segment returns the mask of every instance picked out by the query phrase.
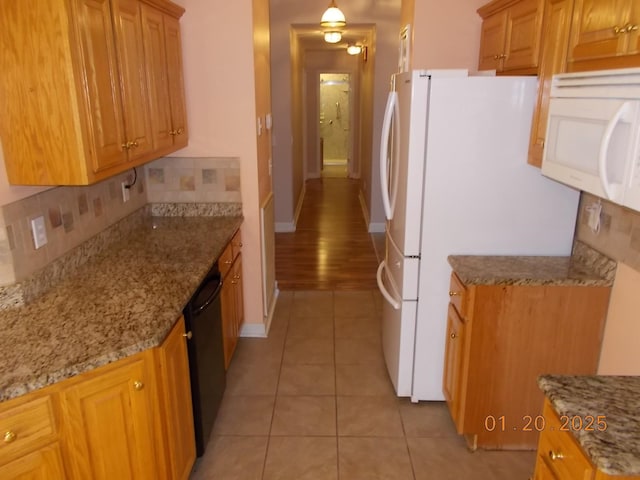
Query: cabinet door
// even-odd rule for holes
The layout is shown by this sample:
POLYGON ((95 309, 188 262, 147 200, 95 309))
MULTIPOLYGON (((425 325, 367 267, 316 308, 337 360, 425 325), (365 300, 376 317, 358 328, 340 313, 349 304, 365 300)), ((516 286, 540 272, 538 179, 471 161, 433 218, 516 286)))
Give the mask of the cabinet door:
POLYGON ((223 285, 221 291, 221 301, 223 336, 223 345, 225 364, 225 369, 229 367, 232 356, 234 352, 237 340, 237 336, 236 332, 237 328, 236 313, 235 287, 232 282, 233 272, 233 267, 227 276, 223 279, 223 285))
POLYGON ((135 160, 148 154, 153 150, 151 128, 151 119, 149 109, 149 97, 147 91, 147 76, 143 67, 145 58, 143 43, 141 13, 138 0, 116 0, 112 2, 114 13, 114 23, 116 31, 117 48, 124 117, 126 148, 129 160, 135 160))
POLYGON ((542 456, 539 455, 537 458, 535 467, 534 480, 563 480, 558 477, 555 474, 552 470, 550 470, 542 456))
POLYGON ((634 1, 631 8, 631 15, 627 26, 630 29, 629 34, 627 50, 627 54, 632 55, 640 54, 640 2, 634 1))
POLYGON ((546 0, 544 6, 543 43, 539 69, 539 76, 538 95, 532 125, 529 150, 528 163, 541 168, 547 125, 547 120, 550 97, 551 81, 554 74, 566 72, 567 63, 566 62, 574 0, 546 0))
POLYGON ((462 433, 461 390, 462 372, 464 367, 463 360, 464 354, 465 326, 463 321, 453 305, 449 304, 448 310, 447 327, 447 334, 445 350, 445 362, 443 380, 443 392, 449 408, 452 417, 456 426, 458 433, 462 433))
POLYGON ((505 53, 504 49, 507 24, 507 12, 506 11, 490 16, 483 20, 482 24, 480 45, 479 70, 490 70, 494 69, 501 70, 505 53))
POLYGON ((636 0, 576 0, 572 31, 571 46, 568 60, 572 62, 607 58, 625 54, 630 36, 619 30, 629 22, 631 15, 631 5, 636 0))
POLYGON ((175 18, 168 16, 164 16, 165 34, 165 38, 169 92, 171 107, 172 129, 175 147, 183 147, 187 145, 188 137, 184 91, 181 39, 179 21, 175 18))
POLYGON ((89 142, 92 151, 93 172, 98 172, 113 166, 126 162, 127 154, 122 145, 125 141, 121 91, 110 4, 109 0, 76 0, 75 4, 77 19, 76 23, 80 50, 81 75, 86 103, 86 116, 88 127, 89 142))
POLYGON ((243 288, 242 275, 242 256, 238 255, 233 268, 233 281, 234 289, 235 311, 236 336, 239 337, 241 328, 244 322, 243 288))
POLYGON ((158 150, 169 148, 173 145, 172 127, 166 52, 165 46, 164 17, 163 13, 144 3, 141 7, 142 12, 143 30, 148 86, 151 101, 152 125, 154 148, 158 150))
POLYGON ((74 478, 99 480, 157 478, 154 442, 153 420, 156 415, 152 400, 154 386, 148 383, 149 372, 144 357, 138 357, 134 360, 91 372, 84 380, 64 391, 62 403, 68 430, 65 437, 74 478))
POLYGON ((534 68, 538 67, 543 10, 543 3, 539 0, 522 0, 508 10, 508 16, 504 51, 506 55, 503 65, 503 71, 519 69, 534 68))
POLYGON ((184 320, 180 319, 160 348, 160 365, 162 376, 162 387, 161 397, 163 406, 166 431, 166 455, 170 461, 173 480, 188 480, 195 458, 195 440, 187 348, 185 334, 184 320))
POLYGON ((7 479, 51 480, 67 478, 65 474, 61 452, 58 443, 53 443, 21 457, 7 464, 0 466, 0 478, 7 479))

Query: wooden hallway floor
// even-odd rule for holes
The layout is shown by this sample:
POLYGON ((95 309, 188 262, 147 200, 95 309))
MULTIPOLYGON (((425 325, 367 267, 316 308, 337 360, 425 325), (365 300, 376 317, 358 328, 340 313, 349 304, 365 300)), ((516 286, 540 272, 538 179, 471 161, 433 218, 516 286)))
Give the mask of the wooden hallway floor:
POLYGON ((363 290, 376 288, 376 270, 378 263, 371 236, 368 232, 363 216, 359 198, 358 180, 344 178, 321 178, 307 181, 305 194, 296 232, 292 233, 276 233, 276 279, 280 290, 363 290))

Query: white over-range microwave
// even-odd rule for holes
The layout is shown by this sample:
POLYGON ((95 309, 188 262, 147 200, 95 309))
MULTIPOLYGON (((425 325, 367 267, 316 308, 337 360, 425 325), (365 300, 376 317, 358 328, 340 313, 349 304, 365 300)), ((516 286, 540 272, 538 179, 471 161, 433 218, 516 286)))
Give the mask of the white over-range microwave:
POLYGON ((542 174, 580 190, 591 193, 609 201, 640 211, 640 68, 596 71, 555 75, 552 80, 546 139, 543 156, 542 174))

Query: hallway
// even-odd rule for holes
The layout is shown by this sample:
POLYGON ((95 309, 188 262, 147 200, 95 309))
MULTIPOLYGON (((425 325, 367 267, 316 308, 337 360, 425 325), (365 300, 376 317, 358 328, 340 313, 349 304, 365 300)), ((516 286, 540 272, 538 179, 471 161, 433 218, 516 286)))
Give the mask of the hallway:
POLYGON ((358 180, 345 178, 323 178, 308 180, 306 184, 306 192, 298 221, 296 233, 276 233, 276 277, 279 290, 357 290, 377 288, 375 276, 378 263, 371 236, 368 232, 363 216, 359 198, 358 180))

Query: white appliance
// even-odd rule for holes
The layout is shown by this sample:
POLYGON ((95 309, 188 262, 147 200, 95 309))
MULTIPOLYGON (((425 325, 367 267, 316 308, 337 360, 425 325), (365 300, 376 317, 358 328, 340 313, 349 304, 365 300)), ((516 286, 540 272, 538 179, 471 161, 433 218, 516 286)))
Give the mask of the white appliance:
POLYGON ((640 209, 640 68, 615 70, 597 71, 556 75, 552 81, 549 116, 542 168, 543 174, 571 186, 636 210, 640 209))
POLYGON ((382 338, 386 365, 398 396, 408 396, 414 401, 443 399, 442 379, 450 270, 446 256, 455 254, 508 255, 568 255, 571 249, 579 196, 577 191, 543 177, 538 169, 526 164, 529 134, 536 87, 536 77, 469 77, 466 71, 434 71, 408 72, 394 75, 385 114, 380 164, 386 215, 386 257, 378 269, 378 284, 384 297, 382 338))

